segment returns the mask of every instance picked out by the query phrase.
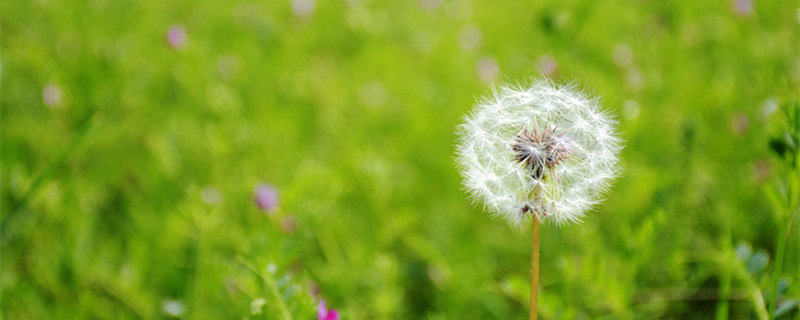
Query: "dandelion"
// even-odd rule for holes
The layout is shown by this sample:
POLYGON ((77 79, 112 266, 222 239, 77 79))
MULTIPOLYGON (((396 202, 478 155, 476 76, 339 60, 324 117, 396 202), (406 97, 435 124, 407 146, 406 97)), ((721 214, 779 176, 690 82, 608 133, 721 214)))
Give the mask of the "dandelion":
POLYGON ((577 91, 571 86, 558 87, 548 80, 535 81, 530 87, 503 87, 495 91, 494 96, 479 103, 459 128, 458 161, 466 188, 474 200, 484 204, 487 210, 518 228, 534 215, 543 222, 559 225, 581 221, 587 211, 599 202, 602 195, 618 172, 617 165, 621 142, 616 133, 616 122, 598 106, 597 101, 577 91))
POLYGON ((266 212, 270 212, 276 208, 278 204, 278 194, 277 190, 270 185, 265 183, 261 183, 257 185, 255 190, 254 201, 257 206, 262 210, 266 212))
POLYGON ((538 294, 538 247, 540 222, 558 226, 581 221, 587 211, 600 202, 600 198, 618 172, 618 154, 622 147, 616 132, 616 121, 601 109, 596 100, 576 90, 574 86, 558 86, 547 80, 538 80, 527 86, 505 86, 495 90, 492 96, 480 101, 458 129, 457 159, 463 178, 463 183, 474 201, 483 204, 486 210, 517 228, 530 220, 533 232, 531 307, 531 319, 535 319, 538 294))
POLYGON ((327 309, 325 300, 320 300, 320 301, 317 312, 317 319, 320 320, 338 320, 340 319, 339 312, 334 309, 327 310, 329 309, 327 309))

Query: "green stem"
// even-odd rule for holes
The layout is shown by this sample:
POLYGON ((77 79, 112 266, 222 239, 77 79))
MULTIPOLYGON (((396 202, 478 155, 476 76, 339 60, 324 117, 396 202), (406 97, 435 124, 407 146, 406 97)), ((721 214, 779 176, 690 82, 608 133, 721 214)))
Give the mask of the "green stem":
POLYGON ((732 278, 731 262, 735 262, 735 256, 731 247, 730 241, 731 235, 730 224, 726 219, 725 226, 725 233, 719 240, 724 253, 723 264, 721 267, 720 283, 721 282, 719 290, 720 298, 717 304, 715 319, 720 320, 724 320, 729 318, 730 295, 732 278))
POLYGON ((7 231, 10 221, 15 218, 16 213, 25 207, 30 199, 35 196, 39 189, 57 173, 59 169, 70 155, 74 152, 81 143, 89 131, 92 126, 95 113, 93 112, 85 116, 82 120, 80 125, 77 130, 76 134, 70 139, 66 146, 61 150, 57 156, 50 161, 42 173, 35 178, 28 189, 17 202, 12 205, 0 222, 0 235, 2 235, 3 242, 9 236, 7 231))
POLYGON ((763 294, 759 286, 748 273, 744 264, 739 263, 734 265, 733 270, 735 273, 735 277, 743 280, 746 285, 751 301, 752 300, 754 309, 757 319, 762 320, 768 320, 767 308, 764 302, 763 294))
POLYGON ((538 217, 535 214, 532 218, 532 244, 531 267, 531 277, 530 300, 530 305, 529 320, 535 320, 538 318, 538 299, 539 277, 539 257, 540 235, 540 225, 538 217))
POLYGON ((281 314, 283 314, 283 319, 288 320, 292 320, 293 318, 286 302, 281 295, 274 280, 268 273, 261 272, 256 268, 247 262, 240 258, 239 262, 257 275, 263 280, 271 294, 274 296, 277 302, 277 306, 281 314))
POLYGON ((777 237, 777 246, 775 266, 773 272, 771 282, 772 293, 770 297, 769 308, 768 307, 770 319, 774 319, 775 312, 777 303, 778 289, 785 250, 786 237, 791 226, 791 222, 784 228, 779 228, 779 234, 777 237))

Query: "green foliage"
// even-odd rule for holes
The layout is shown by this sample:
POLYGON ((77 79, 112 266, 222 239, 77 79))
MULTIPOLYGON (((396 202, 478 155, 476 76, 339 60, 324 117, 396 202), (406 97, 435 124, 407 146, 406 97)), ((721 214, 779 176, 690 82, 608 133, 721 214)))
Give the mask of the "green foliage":
POLYGON ((309 15, 302 15, 303 0, 252 2, 30 0, 4 2, 0 15, 2 58, 0 240, 0 317, 11 319, 91 318, 113 319, 178 317, 196 319, 283 318, 287 312, 297 319, 313 318, 318 297, 349 319, 524 319, 528 300, 529 236, 492 219, 467 202, 453 161, 454 127, 492 80, 522 81, 541 72, 563 81, 576 80, 602 97, 603 104, 618 115, 627 146, 622 155, 624 171, 605 203, 581 225, 542 229, 540 310, 542 319, 742 319, 766 317, 772 300, 781 319, 800 318, 800 220, 797 216, 798 150, 800 62, 798 7, 787 1, 754 1, 752 13, 736 7, 749 1, 644 2, 578 1, 317 1, 309 15), (280 191, 280 209, 267 215, 253 204, 253 188, 263 180, 280 191), (188 39, 183 44, 165 39, 171 26, 184 26, 188 39))

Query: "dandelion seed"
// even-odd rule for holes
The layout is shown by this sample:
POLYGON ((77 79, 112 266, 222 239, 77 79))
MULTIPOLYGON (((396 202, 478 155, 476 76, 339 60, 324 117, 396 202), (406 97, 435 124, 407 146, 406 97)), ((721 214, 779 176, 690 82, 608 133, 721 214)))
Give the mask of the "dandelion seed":
POLYGON ((595 99, 577 91, 573 86, 557 86, 549 80, 538 80, 527 87, 517 86, 506 86, 496 89, 493 95, 478 103, 458 130, 457 157, 466 188, 474 201, 482 203, 493 215, 519 227, 534 216, 542 222, 558 225, 581 221, 587 211, 597 204, 617 173, 618 154, 621 149, 621 140, 617 137, 615 120, 602 110, 595 99))

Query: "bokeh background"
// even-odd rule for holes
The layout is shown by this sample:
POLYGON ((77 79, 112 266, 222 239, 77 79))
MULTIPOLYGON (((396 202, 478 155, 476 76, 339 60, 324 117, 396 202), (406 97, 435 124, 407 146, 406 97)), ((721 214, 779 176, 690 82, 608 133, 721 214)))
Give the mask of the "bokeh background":
POLYGON ((544 319, 729 319, 800 318, 800 220, 797 216, 797 114, 800 77, 800 5, 795 1, 485 1, 463 0, 378 1, 362 0, 198 1, 5 0, 0 11, 2 78, 2 159, 0 313, 5 319, 46 319, 63 318, 312 319, 321 298, 346 319, 519 319, 527 317, 530 233, 515 231, 468 203, 454 164, 455 127, 477 98, 490 93, 492 83, 523 82, 537 76, 572 82, 601 97, 604 107, 617 115, 627 145, 622 154, 623 173, 604 203, 581 224, 542 230, 540 318, 544 319), (255 188, 270 185, 277 191, 278 207, 255 205, 255 188), (777 308, 769 309, 778 287, 777 308))

